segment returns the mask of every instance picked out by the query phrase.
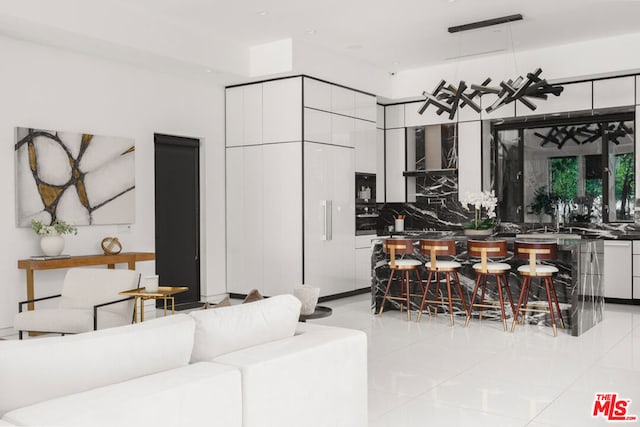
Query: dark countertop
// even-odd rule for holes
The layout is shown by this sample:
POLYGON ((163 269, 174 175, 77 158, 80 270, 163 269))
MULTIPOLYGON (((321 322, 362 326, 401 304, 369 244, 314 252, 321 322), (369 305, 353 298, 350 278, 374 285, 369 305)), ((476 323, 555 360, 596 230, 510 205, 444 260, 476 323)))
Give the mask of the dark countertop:
MULTIPOLYGON (((558 233, 552 231, 544 232, 544 230, 532 230, 528 232, 497 232, 491 235, 488 239, 502 239, 506 240, 515 239, 526 239, 525 234, 537 235, 537 239, 543 238, 542 234, 549 234, 548 238, 554 240, 560 240, 564 242, 571 240, 640 240, 640 231, 627 231, 596 229, 589 229, 570 227, 566 227, 558 233), (580 239, 569 239, 554 237, 554 234, 573 234, 580 237, 580 239)), ((391 232, 386 235, 378 235, 378 238, 406 236, 410 238, 439 239, 449 238, 456 239, 467 239, 462 230, 406 230, 402 232, 391 232)))

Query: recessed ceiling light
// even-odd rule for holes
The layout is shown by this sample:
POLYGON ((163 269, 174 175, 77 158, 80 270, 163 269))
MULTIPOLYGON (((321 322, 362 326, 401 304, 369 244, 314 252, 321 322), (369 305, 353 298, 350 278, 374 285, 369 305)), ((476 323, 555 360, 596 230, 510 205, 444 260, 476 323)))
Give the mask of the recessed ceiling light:
POLYGON ((210 69, 206 69, 207 74, 208 73, 212 73, 212 70, 210 69))
POLYGON ((305 29, 305 33, 308 35, 313 35, 317 34, 317 31, 314 29, 310 28, 306 30, 305 29))
POLYGON ((262 16, 266 16, 270 13, 269 12, 268 10, 262 10, 258 12, 257 11, 257 15, 262 16))

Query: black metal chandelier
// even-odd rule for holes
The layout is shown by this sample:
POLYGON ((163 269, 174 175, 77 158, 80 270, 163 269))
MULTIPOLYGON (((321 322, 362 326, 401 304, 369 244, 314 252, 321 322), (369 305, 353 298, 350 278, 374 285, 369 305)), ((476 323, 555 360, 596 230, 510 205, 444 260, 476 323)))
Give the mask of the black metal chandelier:
POLYGON ((546 100, 549 94, 559 96, 564 88, 559 85, 552 85, 540 77, 542 69, 538 68, 532 73, 528 73, 525 78, 521 76, 513 80, 502 81, 498 87, 487 86, 492 82, 491 78, 486 79, 479 85, 473 84, 469 86, 462 80, 457 87, 442 80, 438 84, 432 93, 424 92, 425 101, 419 110, 419 114, 423 114, 430 104, 439 109, 435 112, 440 115, 444 112, 449 113, 449 119, 453 119, 457 110, 467 105, 478 113, 483 109, 473 100, 485 94, 497 94, 497 100, 484 110, 489 113, 512 102, 519 101, 533 111, 537 108, 530 98, 546 100))
MULTIPOLYGON (((484 110, 488 113, 494 111, 501 107, 516 101, 519 101, 533 111, 537 108, 530 98, 546 100, 549 94, 558 96, 563 92, 563 87, 558 85, 552 85, 540 77, 542 69, 538 68, 533 72, 527 74, 525 78, 520 76, 513 80, 501 81, 498 87, 487 86, 492 82, 491 78, 485 79, 480 85, 472 84, 468 86, 464 81, 460 81, 457 87, 442 80, 431 93, 423 92, 425 101, 418 113, 422 115, 429 105, 433 105, 438 109, 436 114, 440 115, 444 112, 449 113, 449 119, 453 120, 457 110, 468 105, 478 113, 483 109, 473 99, 486 94, 495 94, 498 98, 484 110), (471 91, 465 92, 468 88, 471 91)), ((522 14, 515 14, 447 28, 450 34, 503 24, 523 20, 522 14)), ((513 46, 513 37, 510 38, 513 46)))

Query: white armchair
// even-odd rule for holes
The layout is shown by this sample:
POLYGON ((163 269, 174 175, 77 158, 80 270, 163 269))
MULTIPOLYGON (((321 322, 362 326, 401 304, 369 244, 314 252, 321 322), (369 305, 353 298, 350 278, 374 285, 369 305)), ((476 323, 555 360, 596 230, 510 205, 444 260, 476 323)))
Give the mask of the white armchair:
POLYGON ((21 340, 23 331, 60 333, 64 334, 78 333, 124 325, 132 323, 134 302, 132 298, 123 297, 119 292, 139 287, 139 273, 129 270, 74 268, 69 270, 65 276, 62 293, 57 295, 19 302, 19 311, 15 318, 14 327, 19 333, 21 340), (58 298, 59 304, 57 308, 43 308, 30 311, 23 311, 23 306, 28 303, 51 299, 58 298))

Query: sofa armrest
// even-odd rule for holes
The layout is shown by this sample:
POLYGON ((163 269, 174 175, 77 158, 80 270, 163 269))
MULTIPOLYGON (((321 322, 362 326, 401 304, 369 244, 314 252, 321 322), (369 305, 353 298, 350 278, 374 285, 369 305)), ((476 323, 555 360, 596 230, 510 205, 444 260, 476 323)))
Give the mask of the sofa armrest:
POLYGON ((362 331, 314 325, 300 327, 296 336, 252 347, 215 358, 215 362, 238 367, 242 374, 243 416, 244 426, 279 427, 284 425, 363 427, 367 426, 367 349, 366 336, 362 331))

